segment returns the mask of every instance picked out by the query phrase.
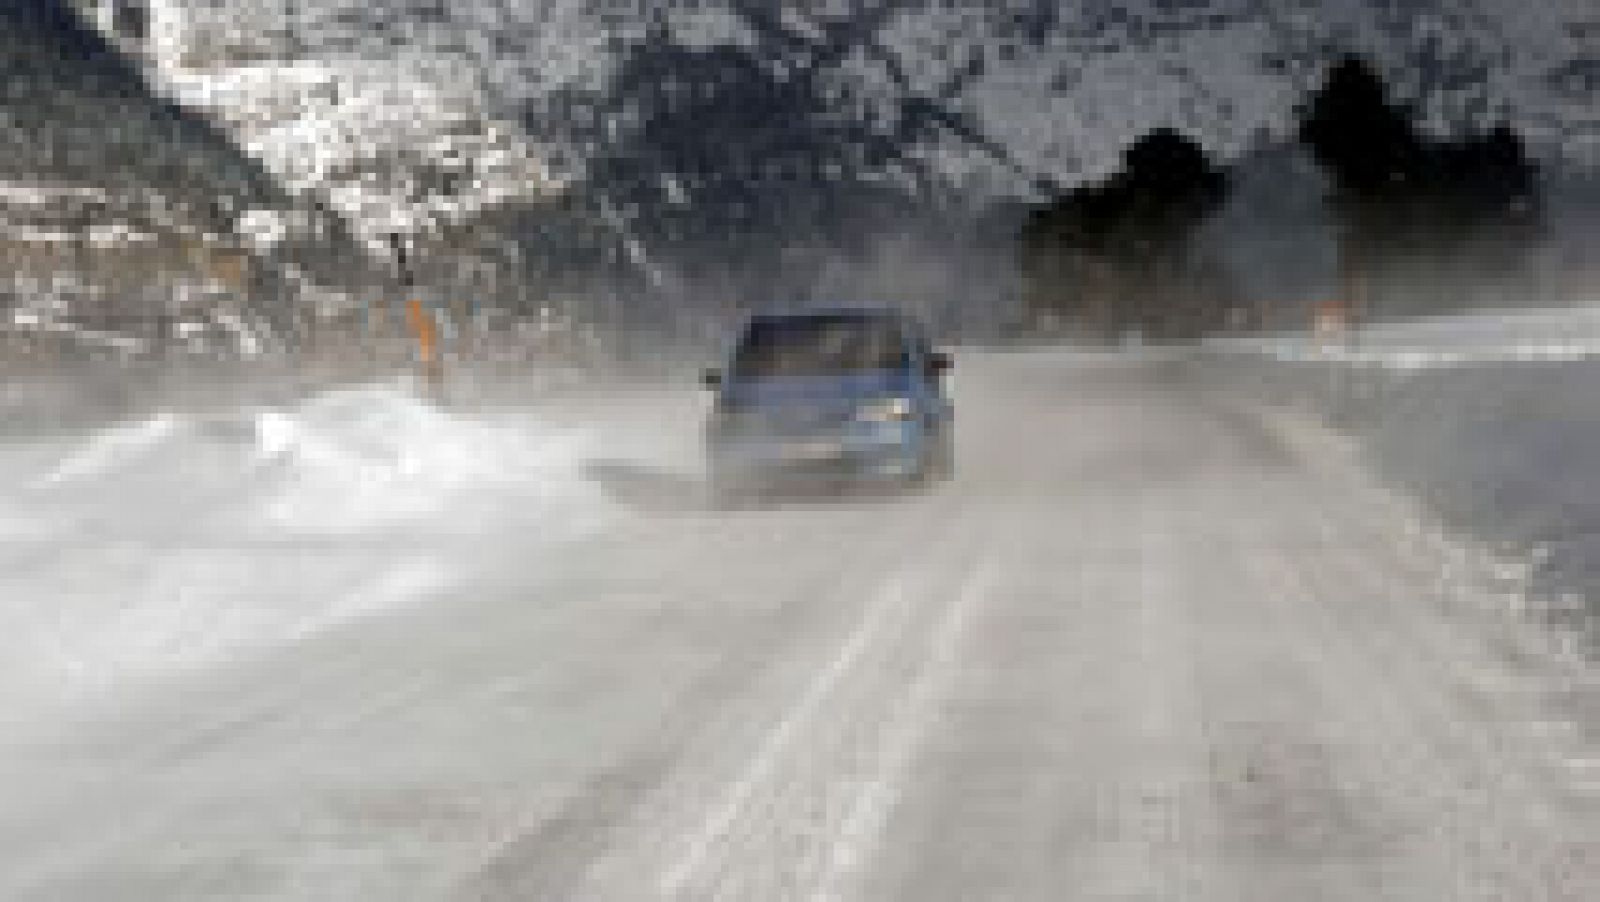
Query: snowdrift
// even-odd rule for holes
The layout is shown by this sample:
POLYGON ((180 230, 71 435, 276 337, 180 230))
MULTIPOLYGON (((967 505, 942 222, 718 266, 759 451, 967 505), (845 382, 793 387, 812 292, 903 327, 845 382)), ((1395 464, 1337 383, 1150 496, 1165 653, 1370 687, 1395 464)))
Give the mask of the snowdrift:
POLYGON ((417 604, 498 554, 528 555, 595 525, 603 506, 582 473, 585 437, 522 416, 485 420, 438 410, 397 390, 378 387, 329 392, 288 406, 249 409, 220 418, 168 412, 88 434, 0 444, 0 466, 12 476, 0 493, 0 548, 9 559, 0 577, 0 698, 80 697, 139 679, 296 641, 333 625, 417 604))
POLYGON ((1382 474, 1427 503, 1450 529, 1481 542, 1521 574, 1526 595, 1553 619, 1595 636, 1600 609, 1600 307, 1450 317, 1369 327, 1335 342, 1300 336, 1214 342, 1210 362, 1228 383, 1274 402, 1308 410, 1355 437, 1382 474))

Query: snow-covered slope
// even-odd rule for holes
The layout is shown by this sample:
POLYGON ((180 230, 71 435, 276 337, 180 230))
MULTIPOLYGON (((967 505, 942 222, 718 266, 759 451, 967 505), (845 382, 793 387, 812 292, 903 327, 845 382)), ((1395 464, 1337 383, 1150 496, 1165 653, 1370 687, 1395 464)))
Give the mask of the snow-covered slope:
POLYGON ((119 30, 113 5, 84 0, 87 16, 145 64, 152 79, 183 104, 209 114, 293 194, 335 209, 378 251, 389 233, 414 233, 458 225, 495 206, 544 198, 555 190, 542 161, 518 128, 489 107, 477 73, 463 55, 427 41, 421 8, 399 8, 352 23, 356 4, 302 4, 277 0, 245 3, 214 0, 149 0, 140 28, 119 30), (342 29, 363 40, 345 46, 336 39, 342 29), (383 40, 396 28, 408 37, 394 42, 383 40))
MULTIPOLYGON (((1212 150, 1227 157, 1252 146, 1262 131, 1282 133, 1290 126, 1292 110, 1328 58, 1354 51, 1373 57, 1431 128, 1448 132, 1510 120, 1547 156, 1599 162, 1600 9, 1587 0, 1402 0, 1075 0, 992 0, 976 4, 899 0, 871 4, 742 0, 576 2, 572 0, 470 0, 446 4, 408 0, 331 0, 312 5, 283 0, 155 0, 158 12, 152 58, 166 71, 190 73, 176 80, 186 98, 205 101, 208 71, 225 88, 209 100, 281 169, 293 149, 336 140, 327 122, 384 121, 376 107, 309 101, 293 87, 305 70, 285 68, 274 103, 297 105, 301 129, 246 127, 270 92, 239 90, 241 77, 218 63, 322 60, 317 79, 347 78, 352 85, 388 78, 397 104, 414 103, 418 128, 438 130, 457 120, 437 110, 442 105, 463 116, 480 103, 487 122, 504 115, 554 141, 547 153, 579 166, 632 124, 620 121, 585 130, 569 103, 616 106, 615 92, 641 89, 623 78, 631 59, 670 45, 682 51, 686 82, 694 83, 692 53, 714 47, 738 48, 769 69, 774 79, 803 82, 899 154, 929 161, 945 179, 979 191, 1027 192, 1036 179, 1071 182, 1108 171, 1129 139, 1156 126, 1175 125, 1200 135, 1212 150), (400 67, 373 72, 374 60, 397 61, 400 67)), ((738 109, 700 103, 699 114, 736 115, 738 109)))
POLYGON ((163 72, 164 83, 186 102, 215 114, 232 130, 246 151, 259 158, 294 194, 321 198, 374 241, 391 232, 414 233, 436 225, 456 225, 498 204, 541 198, 550 187, 543 165, 514 127, 485 112, 468 79, 450 70, 449 60, 376 60, 254 62, 215 70, 174 69, 163 72))
MULTIPOLYGON (((800 296, 876 290, 875 258, 877 242, 921 228, 922 260, 949 262, 933 280, 947 285, 984 266, 964 249, 1010 230, 1004 206, 1105 176, 1135 137, 1166 125, 1195 136, 1221 161, 1248 161, 1293 131, 1296 110, 1330 61, 1352 52, 1370 57, 1427 129, 1461 134, 1507 120, 1523 134, 1547 171, 1582 170, 1600 164, 1599 9, 1589 0, 1169 0, 786 2, 767 0, 323 0, 77 0, 178 99, 208 114, 288 189, 339 212, 376 252, 391 232, 457 232, 437 245, 485 255, 466 268, 496 271, 495 284, 557 286, 561 270, 628 274, 707 307, 769 285, 800 296), (142 5, 149 15, 133 33, 104 10, 142 5), (557 211, 542 202, 562 191, 572 200, 557 211)), ((949 307, 973 293, 964 285, 950 292, 949 307)))
POLYGON ((62 0, 13 0, 0 6, 0 361, 13 351, 11 344, 134 351, 170 317, 184 318, 193 327, 272 318, 291 294, 270 264, 248 260, 253 251, 238 228, 242 222, 277 218, 290 205, 272 176, 202 117, 163 96, 117 49, 79 20, 62 0))

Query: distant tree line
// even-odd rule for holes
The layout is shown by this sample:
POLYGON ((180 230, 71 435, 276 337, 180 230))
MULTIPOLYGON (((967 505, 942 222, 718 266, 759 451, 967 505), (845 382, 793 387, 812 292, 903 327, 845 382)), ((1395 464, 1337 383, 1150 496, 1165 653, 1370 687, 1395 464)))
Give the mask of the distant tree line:
POLYGON ((1401 107, 1391 101, 1380 77, 1363 61, 1351 58, 1331 69, 1324 86, 1303 109, 1299 135, 1330 181, 1329 209, 1340 231, 1349 300, 1370 315, 1402 315, 1462 306, 1475 290, 1503 291, 1536 233, 1538 219, 1537 172, 1519 135, 1506 124, 1485 133, 1438 141, 1423 135, 1401 107))
POLYGON ((1161 128, 1137 140, 1125 152, 1121 170, 1106 181, 1080 188, 1028 213, 1023 234, 1024 269, 1029 279, 1029 302, 1036 312, 1091 336, 1112 339, 1133 329, 1153 338, 1184 336, 1200 332, 1226 303, 1225 280, 1215 262, 1202 257, 1193 240, 1196 229, 1224 203, 1228 195, 1228 179, 1193 140, 1175 131, 1161 128))
MULTIPOLYGON (((1507 284, 1535 235, 1538 218, 1537 174, 1520 136, 1507 125, 1458 139, 1436 140, 1423 135, 1403 109, 1390 100, 1381 78, 1362 60, 1350 57, 1331 68, 1322 86, 1301 110, 1298 137, 1328 178, 1327 209, 1340 238, 1343 299, 1362 314, 1401 315, 1460 304, 1464 293, 1507 284)), ((1078 332, 1110 339, 1134 329, 1154 338, 1192 338, 1235 323, 1240 302, 1231 295, 1223 265, 1196 242, 1201 226, 1229 200, 1230 178, 1192 138, 1167 128, 1140 137, 1126 150, 1120 171, 1104 181, 1068 191, 1028 212, 1020 234, 1021 260, 1032 314, 1078 332)))

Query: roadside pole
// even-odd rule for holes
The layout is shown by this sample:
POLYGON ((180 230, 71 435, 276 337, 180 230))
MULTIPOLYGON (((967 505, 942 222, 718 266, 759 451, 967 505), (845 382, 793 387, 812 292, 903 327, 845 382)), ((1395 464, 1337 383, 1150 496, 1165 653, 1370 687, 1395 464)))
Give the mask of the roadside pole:
POLYGON ((434 315, 414 292, 415 281, 406 244, 400 234, 390 233, 389 242, 393 251, 400 288, 403 295, 409 295, 404 302, 404 316, 407 327, 416 343, 419 384, 424 395, 436 403, 444 403, 444 382, 443 359, 440 351, 438 329, 434 315))
POLYGON ((408 326, 417 342, 420 374, 426 392, 442 402, 443 368, 438 348, 438 331, 434 317, 419 300, 412 298, 406 302, 405 313, 408 326))
MULTIPOLYGON (((1321 302, 1315 312, 1315 330, 1325 350, 1337 347, 1347 358, 1356 351, 1361 326, 1368 313, 1366 266, 1367 260, 1363 247, 1358 246, 1350 226, 1346 225, 1336 231, 1338 296, 1331 301, 1321 302)), ((1330 390, 1334 405, 1335 416, 1341 421, 1350 414, 1355 399, 1354 370, 1346 362, 1324 361, 1324 366, 1330 366, 1330 390)))

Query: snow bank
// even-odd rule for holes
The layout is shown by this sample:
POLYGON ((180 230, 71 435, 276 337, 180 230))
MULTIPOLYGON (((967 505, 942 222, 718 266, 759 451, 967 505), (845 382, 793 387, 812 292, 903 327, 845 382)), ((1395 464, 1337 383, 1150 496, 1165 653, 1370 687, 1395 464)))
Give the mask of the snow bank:
POLYGON ((453 417, 426 403, 385 391, 355 390, 324 395, 293 411, 262 411, 255 416, 256 461, 277 475, 257 512, 266 523, 300 531, 334 533, 419 523, 443 514, 447 530, 451 503, 471 495, 492 495, 499 490, 535 495, 559 506, 581 491, 582 442, 576 434, 542 434, 453 417))
POLYGON ((1302 334, 1223 341, 1214 346, 1290 362, 1336 364, 1340 366, 1395 371, 1441 368, 1452 369, 1481 364, 1575 361, 1600 357, 1600 305, 1507 311, 1480 312, 1370 325, 1340 339, 1328 340, 1302 334))
POLYGON ((489 420, 443 411, 394 389, 364 388, 327 393, 287 407, 253 409, 221 418, 171 413, 77 437, 0 444, 0 469, 8 473, 0 498, 0 701, 79 697, 143 678, 199 666, 299 640, 337 624, 418 604, 501 556, 526 556, 597 526, 606 508, 581 472, 587 449, 582 434, 550 428, 526 416, 489 420))
POLYGON ((1336 345, 1296 336, 1215 343, 1216 361, 1229 382, 1268 399, 1311 411, 1357 438, 1384 475, 1428 503, 1450 528, 1484 543, 1526 572, 1525 592, 1568 625, 1594 633, 1600 625, 1600 307, 1507 314, 1481 314, 1371 327, 1336 345))

